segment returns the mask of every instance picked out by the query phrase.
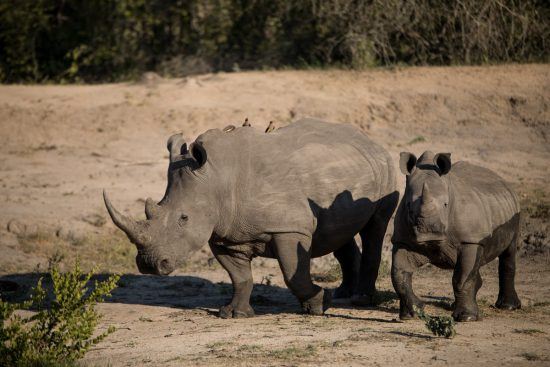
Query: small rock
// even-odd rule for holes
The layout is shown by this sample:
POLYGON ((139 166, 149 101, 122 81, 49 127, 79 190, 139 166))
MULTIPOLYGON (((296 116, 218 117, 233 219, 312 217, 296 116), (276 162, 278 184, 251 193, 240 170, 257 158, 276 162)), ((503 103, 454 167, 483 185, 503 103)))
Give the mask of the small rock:
POLYGON ((145 72, 141 77, 141 83, 148 85, 152 85, 157 83, 162 80, 162 77, 157 74, 158 73, 152 72, 145 72))
POLYGON ((26 233, 27 231, 27 226, 16 219, 13 219, 8 222, 7 226, 7 230, 11 233, 13 233, 17 235, 22 235, 26 233))

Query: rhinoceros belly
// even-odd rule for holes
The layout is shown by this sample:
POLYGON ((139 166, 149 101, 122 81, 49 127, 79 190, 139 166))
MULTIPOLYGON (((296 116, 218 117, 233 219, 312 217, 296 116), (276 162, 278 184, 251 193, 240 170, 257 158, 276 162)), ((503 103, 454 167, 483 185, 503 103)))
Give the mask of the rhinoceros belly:
POLYGON ((519 230, 519 225, 520 215, 518 213, 509 220, 496 228, 490 236, 482 240, 481 243, 484 248, 484 264, 493 260, 505 250, 515 241, 517 240, 517 234, 519 230))
POLYGON ((315 257, 323 256, 336 250, 343 245, 352 240, 355 235, 364 227, 374 212, 376 206, 369 199, 364 198, 351 203, 345 203, 335 208, 326 209, 320 208, 313 209, 317 219, 317 225, 312 238, 312 256, 315 257))

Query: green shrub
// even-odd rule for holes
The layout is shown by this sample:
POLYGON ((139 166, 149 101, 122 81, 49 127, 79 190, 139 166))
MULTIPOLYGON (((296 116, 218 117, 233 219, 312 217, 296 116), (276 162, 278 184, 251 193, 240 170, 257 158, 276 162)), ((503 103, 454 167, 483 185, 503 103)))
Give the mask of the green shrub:
POLYGON ((103 340, 106 336, 114 331, 114 327, 109 327, 107 331, 94 336, 95 329, 101 317, 95 309, 96 304, 108 296, 116 286, 119 276, 114 274, 104 281, 96 281, 92 288, 87 287, 94 272, 83 273, 77 261, 74 268, 66 273, 61 273, 55 264, 51 267, 50 272, 53 285, 53 302, 46 308, 47 293, 42 284, 41 278, 34 289, 30 300, 17 304, 5 302, 0 299, 0 359, 4 366, 61 366, 73 364, 77 359, 82 358, 89 348, 103 340), (30 316, 21 315, 17 310, 31 310, 37 311, 30 316))
POLYGON ((443 336, 446 338, 451 338, 456 335, 455 322, 452 317, 448 316, 434 316, 428 315, 421 309, 417 307, 414 307, 415 311, 418 315, 421 320, 425 322, 426 328, 431 331, 434 335, 439 336, 443 336))

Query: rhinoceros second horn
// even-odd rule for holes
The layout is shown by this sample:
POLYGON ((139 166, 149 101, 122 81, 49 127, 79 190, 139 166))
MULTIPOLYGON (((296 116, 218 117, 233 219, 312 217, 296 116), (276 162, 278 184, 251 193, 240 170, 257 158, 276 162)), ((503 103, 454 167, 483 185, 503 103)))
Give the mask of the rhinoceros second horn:
POLYGON ((159 216, 160 212, 159 213, 160 208, 158 204, 156 204, 152 198, 147 198, 145 204, 145 211, 146 217, 149 221, 151 219, 159 216))

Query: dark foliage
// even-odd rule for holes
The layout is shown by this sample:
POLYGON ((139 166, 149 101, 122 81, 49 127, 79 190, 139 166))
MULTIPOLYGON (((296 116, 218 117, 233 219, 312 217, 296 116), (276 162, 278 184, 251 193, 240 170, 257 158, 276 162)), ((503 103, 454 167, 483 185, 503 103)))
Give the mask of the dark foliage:
POLYGON ((550 3, 543 0, 471 0, 453 1, 431 0, 328 0, 173 0, 2 0, 0 4, 0 82, 84 81, 89 82, 131 79, 146 71, 155 71, 167 76, 177 76, 221 70, 256 69, 277 67, 334 66, 357 68, 376 65, 406 64, 411 65, 438 65, 541 61, 549 61, 550 3))

